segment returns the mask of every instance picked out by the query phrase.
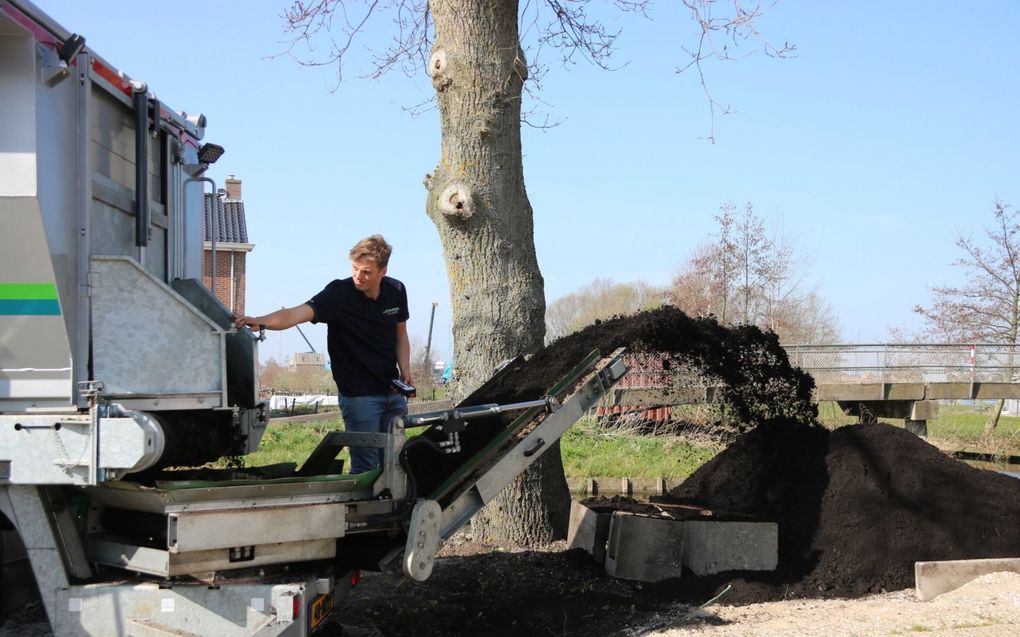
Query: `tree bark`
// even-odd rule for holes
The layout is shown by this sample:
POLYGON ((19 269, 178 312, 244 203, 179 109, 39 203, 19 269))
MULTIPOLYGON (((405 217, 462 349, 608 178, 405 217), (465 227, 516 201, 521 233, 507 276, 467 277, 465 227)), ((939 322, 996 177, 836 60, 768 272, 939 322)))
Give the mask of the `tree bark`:
MULTIPOLYGON (((436 0, 429 3, 437 34, 427 69, 437 94, 442 134, 441 155, 434 171, 426 177, 427 211, 440 236, 449 279, 454 343, 454 393, 462 396, 488 378, 500 361, 539 350, 544 340, 544 286, 536 256, 533 233, 533 213, 524 185, 520 130, 522 87, 527 75, 527 65, 519 42, 517 1, 502 0, 436 0)), ((546 452, 526 475, 518 478, 477 520, 473 528, 492 539, 528 545, 565 534, 566 517, 552 508, 567 510, 569 500, 558 445, 546 452), (556 522, 563 517, 561 528, 541 530, 535 525, 556 522)))
POLYGON ((997 399, 986 421, 984 432, 985 435, 990 435, 995 431, 1004 407, 1004 399, 997 399))

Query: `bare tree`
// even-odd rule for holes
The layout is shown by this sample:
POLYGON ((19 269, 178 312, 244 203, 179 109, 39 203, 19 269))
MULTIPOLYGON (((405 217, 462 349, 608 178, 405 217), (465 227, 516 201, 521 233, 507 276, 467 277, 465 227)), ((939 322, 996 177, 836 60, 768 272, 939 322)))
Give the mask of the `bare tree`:
POLYGON ((722 313, 716 310, 716 305, 728 290, 713 276, 711 270, 706 266, 715 260, 712 255, 718 249, 714 244, 702 243, 696 248, 694 253, 682 270, 675 274, 669 287, 666 292, 667 301, 691 316, 722 316, 722 313))
POLYGON ((574 332, 596 321, 633 313, 661 305, 664 291, 643 281, 628 283, 614 283, 611 279, 598 278, 576 291, 562 296, 548 306, 546 314, 546 337, 548 342, 574 332))
POLYGON ((797 253, 791 240, 782 234, 772 236, 766 231, 764 220, 754 214, 752 203, 747 203, 740 212, 731 202, 722 206, 716 218, 719 228, 711 241, 701 244, 674 279, 666 295, 671 303, 693 316, 715 315, 722 323, 744 322, 774 331, 784 343, 823 343, 838 340, 838 326, 832 309, 813 289, 805 289, 804 281, 808 267, 808 259, 797 253), (739 312, 735 318, 732 308, 735 303, 739 312))
POLYGON ((700 244, 688 262, 686 268, 675 276, 669 294, 671 302, 689 314, 697 316, 715 315, 723 324, 730 318, 730 309, 739 273, 737 225, 732 202, 726 202, 715 217, 719 231, 714 235, 715 240, 700 244))
MULTIPOLYGON (((453 383, 465 393, 488 377, 498 362, 539 348, 543 345, 545 308, 543 281, 535 254, 532 207, 524 186, 521 144, 522 92, 540 73, 539 55, 548 50, 560 52, 565 63, 581 57, 608 69, 618 33, 589 15, 590 0, 550 0, 522 3, 504 0, 316 0, 294 2, 284 16, 293 39, 290 54, 297 56, 301 44, 309 47, 306 63, 335 64, 339 75, 352 44, 372 20, 386 14, 392 21, 395 33, 387 46, 373 52, 370 77, 396 68, 408 74, 424 69, 432 80, 442 131, 440 161, 425 178, 426 209, 440 236, 448 273, 458 378, 453 383), (530 36, 532 57, 528 61, 520 34, 530 36)), ((557 444, 476 518, 477 534, 527 546, 565 536, 569 499, 557 444)), ((763 42, 754 25, 762 11, 733 0, 732 14, 720 15, 715 0, 684 0, 702 36, 689 53, 703 85, 702 62, 714 55, 725 60, 729 49, 746 41, 763 42)), ((613 6, 620 11, 644 14, 650 3, 646 0, 614 0, 613 6)), ((769 55, 789 54, 791 47, 764 48, 769 55)))
POLYGON ((737 216, 731 203, 724 214, 735 216, 736 233, 734 239, 735 249, 734 254, 739 280, 737 291, 743 305, 743 324, 752 324, 752 317, 758 314, 755 304, 762 296, 761 292, 766 286, 767 276, 770 270, 775 270, 772 241, 766 236, 763 219, 754 214, 752 203, 747 202, 742 213, 737 216))
POLYGON ((837 342, 840 338, 839 323, 832 306, 827 302, 813 289, 803 293, 792 294, 775 304, 771 319, 772 323, 769 328, 777 334, 782 344, 829 344, 837 342))
MULTIPOLYGON (((1020 318, 1020 215, 1004 202, 996 202, 994 206, 994 221, 984 232, 984 238, 978 241, 971 236, 959 236, 955 243, 963 253, 953 264, 963 270, 965 283, 961 286, 941 286, 931 288, 932 302, 930 306, 918 306, 913 309, 926 320, 928 335, 952 342, 989 342, 1016 345, 1020 318)), ((985 433, 991 433, 998 424, 1004 401, 999 399, 986 423, 985 433)), ((1012 368, 1013 358, 1011 354, 1008 367, 1012 368)))

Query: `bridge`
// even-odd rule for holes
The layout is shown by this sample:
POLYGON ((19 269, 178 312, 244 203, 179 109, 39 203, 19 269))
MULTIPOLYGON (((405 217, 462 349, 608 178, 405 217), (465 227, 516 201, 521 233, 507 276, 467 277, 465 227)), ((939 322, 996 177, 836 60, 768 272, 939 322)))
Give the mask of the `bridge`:
MULTIPOLYGON (((1020 399, 1020 351, 1014 346, 999 344, 945 344, 912 343, 894 344, 791 345, 785 347, 791 364, 804 370, 815 379, 814 400, 835 401, 847 412, 867 420, 882 417, 904 419, 907 428, 922 435, 926 434, 926 421, 938 417, 939 400, 958 399, 1020 399)), ((664 371, 661 358, 654 355, 636 355, 629 361, 632 367, 612 397, 612 409, 627 409, 620 406, 642 406, 659 409, 673 405, 715 402, 721 394, 720 388, 698 380, 697 370, 689 370, 687 379, 679 376, 672 365, 669 373, 664 371)))

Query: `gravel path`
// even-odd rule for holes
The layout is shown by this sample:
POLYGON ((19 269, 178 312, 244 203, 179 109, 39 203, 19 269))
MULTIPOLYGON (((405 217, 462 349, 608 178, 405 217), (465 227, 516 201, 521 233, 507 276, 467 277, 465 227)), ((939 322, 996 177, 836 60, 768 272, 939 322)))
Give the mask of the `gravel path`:
POLYGON ((856 599, 822 600, 804 600, 764 603, 738 607, 712 606, 705 609, 680 608, 675 616, 659 617, 656 629, 637 628, 629 634, 663 637, 710 636, 772 637, 781 636, 814 637, 884 637, 892 635, 912 635, 959 637, 1014 637, 1020 634, 1020 573, 994 573, 980 578, 958 589, 925 602, 918 601, 912 589, 856 599))

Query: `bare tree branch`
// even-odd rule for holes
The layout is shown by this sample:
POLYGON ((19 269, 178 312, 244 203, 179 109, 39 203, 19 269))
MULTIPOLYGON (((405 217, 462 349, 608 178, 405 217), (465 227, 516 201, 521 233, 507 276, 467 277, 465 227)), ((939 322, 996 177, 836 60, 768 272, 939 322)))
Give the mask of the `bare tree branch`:
MULTIPOLYGON (((354 43, 367 29, 370 22, 391 14, 395 33, 383 48, 366 48, 370 58, 366 72, 358 77, 377 78, 394 68, 411 77, 426 67, 434 38, 428 0, 297 0, 283 13, 284 29, 290 36, 281 55, 288 55, 304 66, 335 66, 337 83, 330 89, 336 91, 345 78, 344 71, 354 43)), ((627 66, 627 62, 612 64, 620 31, 611 29, 589 14, 591 0, 525 0, 519 10, 521 40, 533 43, 528 48, 528 77, 523 89, 536 106, 522 111, 522 123, 535 128, 550 128, 558 125, 559 121, 536 121, 541 81, 548 68, 545 60, 547 48, 557 51, 562 65, 575 64, 579 57, 604 70, 618 70, 627 66)), ((714 144, 716 115, 734 113, 730 106, 717 101, 708 84, 703 63, 709 59, 732 60, 761 51, 771 58, 793 58, 797 47, 787 42, 775 47, 759 31, 757 23, 776 3, 746 7, 741 0, 726 0, 732 7, 720 17, 715 13, 722 0, 682 0, 698 28, 698 41, 693 48, 681 48, 691 60, 676 69, 677 74, 694 67, 708 106, 710 124, 707 140, 714 144), (733 54, 740 47, 746 47, 740 56, 733 54)), ((613 6, 619 11, 648 17, 652 0, 613 0, 613 6)), ((416 115, 428 109, 429 104, 423 103, 404 110, 416 115)))
POLYGON ((1017 214, 1006 204, 996 201, 993 225, 984 231, 986 243, 980 245, 971 237, 959 237, 955 244, 964 254, 953 262, 965 272, 966 283, 961 286, 939 286, 931 288, 933 302, 929 307, 917 306, 913 310, 927 321, 929 335, 963 341, 988 341, 1015 344, 1020 323, 1020 225, 1017 214))
MULTIPOLYGON (((700 30, 697 45, 694 49, 681 48, 691 58, 688 63, 675 69, 678 74, 692 68, 696 70, 699 81, 709 106, 710 130, 707 140, 715 144, 715 118, 717 111, 723 115, 733 112, 730 107, 717 101, 707 86, 702 62, 713 58, 722 61, 737 59, 731 54, 731 46, 735 48, 750 40, 756 41, 767 56, 785 59, 795 57, 796 45, 786 42, 778 47, 772 45, 757 29, 756 22, 779 1, 771 3, 767 9, 763 9, 760 4, 755 4, 748 10, 740 0, 732 0, 732 12, 720 18, 712 15, 718 0, 682 0, 700 30), (717 43, 714 36, 719 36, 730 43, 717 43)), ((753 54, 752 50, 745 53, 741 57, 753 54)))

